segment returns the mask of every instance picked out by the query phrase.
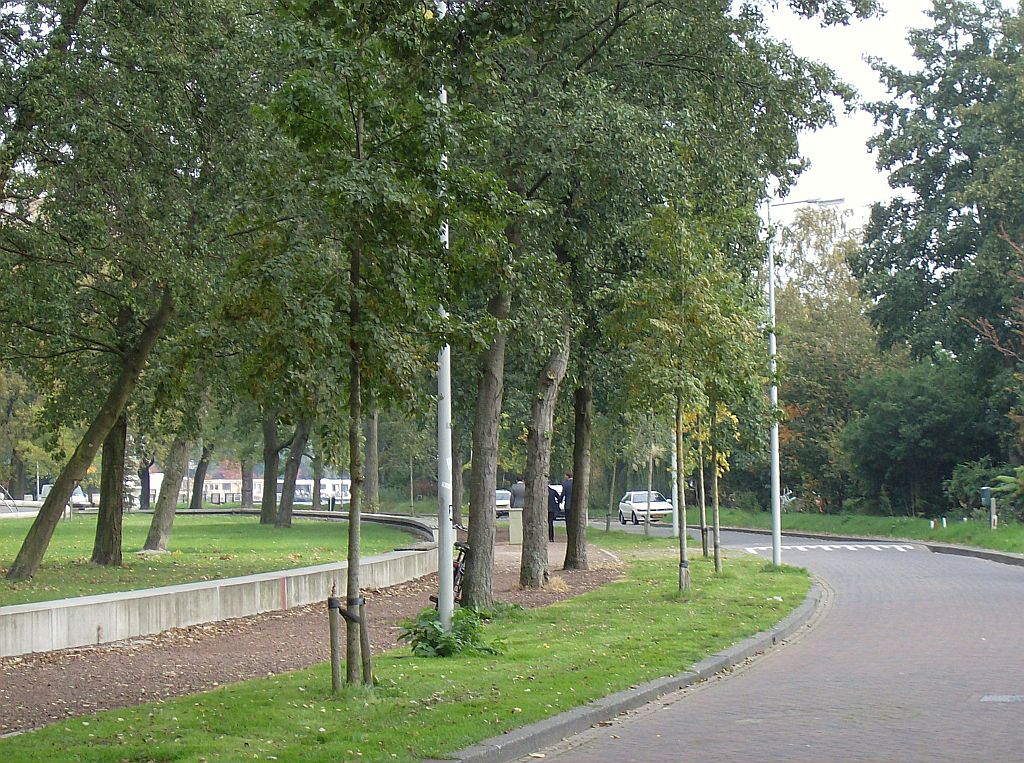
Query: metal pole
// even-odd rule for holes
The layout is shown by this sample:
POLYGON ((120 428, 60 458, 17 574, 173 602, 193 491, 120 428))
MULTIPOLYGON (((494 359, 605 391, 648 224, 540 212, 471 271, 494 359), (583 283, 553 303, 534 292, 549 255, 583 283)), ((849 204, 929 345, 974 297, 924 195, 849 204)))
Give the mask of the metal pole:
MULTIPOLYGON (((768 234, 768 292, 770 329, 769 338, 769 350, 771 385, 769 394, 773 417, 778 408, 778 388, 776 383, 777 355, 775 287, 775 268, 771 222, 771 209, 775 207, 805 204, 820 206, 830 206, 842 203, 842 198, 828 199, 813 198, 772 204, 769 200, 766 204, 768 234)), ((770 480, 772 523, 772 551, 773 565, 781 565, 781 486, 779 444, 779 423, 774 419, 770 431, 770 447, 771 469, 770 480)))
MULTIPOLYGON (((445 632, 450 631, 454 607, 452 500, 452 427, 451 404, 451 346, 446 344, 439 353, 438 366, 438 534, 438 612, 441 625, 445 632)), ((440 237, 442 246, 446 252, 449 247, 449 232, 447 219, 441 225, 440 237)), ((435 5, 440 19, 447 13, 447 4, 441 0, 436 0, 435 5)), ((443 111, 447 103, 447 91, 442 84, 439 93, 439 102, 443 111)), ((448 162, 446 153, 441 155, 440 168, 442 172, 446 171, 448 162)), ((439 310, 443 319, 448 316, 442 306, 439 310)))
POLYGON ((770 485, 772 524, 772 557, 773 565, 778 566, 782 564, 781 549, 781 509, 780 492, 781 488, 779 450, 779 425, 775 416, 778 406, 778 389, 776 381, 777 357, 775 290, 775 269, 773 243, 771 231, 771 205, 769 202, 767 212, 769 232, 768 251, 768 292, 770 332, 769 337, 769 352, 771 385, 769 394, 771 410, 773 418, 770 433, 770 485))

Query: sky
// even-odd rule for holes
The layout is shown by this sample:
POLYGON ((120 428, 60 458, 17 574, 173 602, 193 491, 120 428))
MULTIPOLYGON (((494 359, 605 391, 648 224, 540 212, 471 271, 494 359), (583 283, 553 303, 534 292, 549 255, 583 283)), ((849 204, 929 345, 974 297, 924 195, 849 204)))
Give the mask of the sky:
MULTIPOLYGON (((842 79, 856 89, 861 99, 869 101, 886 99, 887 95, 876 74, 865 61, 865 56, 875 56, 906 71, 917 67, 906 39, 909 29, 930 26, 924 11, 932 6, 931 0, 881 0, 886 15, 866 21, 853 21, 848 26, 822 29, 816 22, 801 19, 784 7, 769 16, 770 29, 776 37, 788 41, 798 54, 829 64, 842 79)), ((871 203, 892 197, 885 174, 875 169, 875 159, 865 144, 876 132, 871 116, 863 112, 845 114, 839 111, 835 126, 800 135, 801 152, 812 163, 785 200, 844 198, 846 207, 853 212, 854 224, 865 222, 871 203)), ((783 207, 772 211, 773 219, 782 221, 791 216, 795 207, 783 207)))

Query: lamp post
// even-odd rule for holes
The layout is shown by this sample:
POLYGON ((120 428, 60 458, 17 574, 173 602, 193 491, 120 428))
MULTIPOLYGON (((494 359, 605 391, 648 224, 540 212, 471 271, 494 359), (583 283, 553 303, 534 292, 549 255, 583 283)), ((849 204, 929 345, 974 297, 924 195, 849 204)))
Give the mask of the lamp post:
MULTIPOLYGON (((775 292, 775 268, 771 222, 771 210, 776 207, 800 205, 833 206, 845 202, 842 198, 829 199, 811 198, 807 199, 773 203, 766 201, 766 212, 768 231, 768 299, 770 331, 769 336, 769 363, 771 382, 769 397, 773 413, 778 407, 778 389, 776 377, 777 363, 776 313, 775 292)), ((772 423, 770 431, 770 488, 772 523, 772 564, 778 566, 782 564, 781 547, 781 486, 779 440, 779 424, 776 418, 772 423)))
MULTIPOLYGON (((454 607, 452 497, 453 464, 452 452, 451 385, 451 358, 450 345, 446 344, 440 351, 438 359, 438 405, 437 416, 438 452, 438 613, 442 628, 446 632, 450 631, 454 607)), ((440 238, 443 250, 447 251, 449 247, 449 232, 448 223, 445 219, 441 224, 440 238)), ((436 0, 435 5, 439 19, 443 19, 447 11, 447 4, 441 0, 436 0)), ((442 83, 438 97, 442 110, 447 105, 447 91, 442 83)), ((448 162, 446 153, 441 155, 440 168, 442 172, 446 170, 448 162)), ((447 314, 442 305, 440 312, 443 319, 447 314)))

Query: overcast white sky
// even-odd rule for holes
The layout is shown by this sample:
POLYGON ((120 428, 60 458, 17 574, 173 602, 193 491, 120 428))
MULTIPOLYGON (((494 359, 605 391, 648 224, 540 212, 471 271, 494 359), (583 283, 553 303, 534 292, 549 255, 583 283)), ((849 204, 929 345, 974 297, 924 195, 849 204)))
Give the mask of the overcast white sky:
MULTIPOLYGON (((886 12, 884 16, 867 21, 856 21, 845 27, 823 29, 815 23, 798 18, 787 9, 780 9, 769 17, 770 26, 776 37, 789 41, 800 55, 827 63, 867 101, 884 99, 886 92, 865 60, 866 55, 878 57, 903 69, 917 68, 906 39, 909 29, 930 26, 925 11, 933 6, 931 0, 881 0, 886 12)), ((871 117, 860 111, 849 114, 837 114, 837 125, 801 136, 801 151, 812 162, 786 200, 844 197, 858 223, 865 221, 870 203, 891 197, 892 193, 884 175, 876 170, 873 155, 868 152, 866 141, 876 132, 871 117)), ((773 219, 787 219, 792 207, 773 210, 773 219)))

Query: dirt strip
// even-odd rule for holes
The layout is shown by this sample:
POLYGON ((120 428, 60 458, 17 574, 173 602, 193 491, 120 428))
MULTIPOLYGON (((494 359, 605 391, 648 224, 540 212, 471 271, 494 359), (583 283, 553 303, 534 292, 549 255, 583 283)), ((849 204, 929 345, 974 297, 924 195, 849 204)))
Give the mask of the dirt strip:
MULTIPOLYGON (((173 630, 157 635, 108 644, 0 659, 0 734, 10 734, 80 715, 205 691, 224 684, 300 669, 329 658, 326 604, 315 604, 284 611, 173 630)), ((621 566, 609 553, 590 547, 591 570, 584 572, 558 570, 565 553, 564 542, 549 545, 552 580, 541 590, 523 590, 518 587, 519 548, 499 543, 496 548, 495 599, 530 607, 542 606, 583 593, 621 576, 621 566)), ((436 591, 436 575, 388 588, 366 592, 373 650, 377 653, 396 646, 400 622, 428 605, 428 596, 436 591)))

